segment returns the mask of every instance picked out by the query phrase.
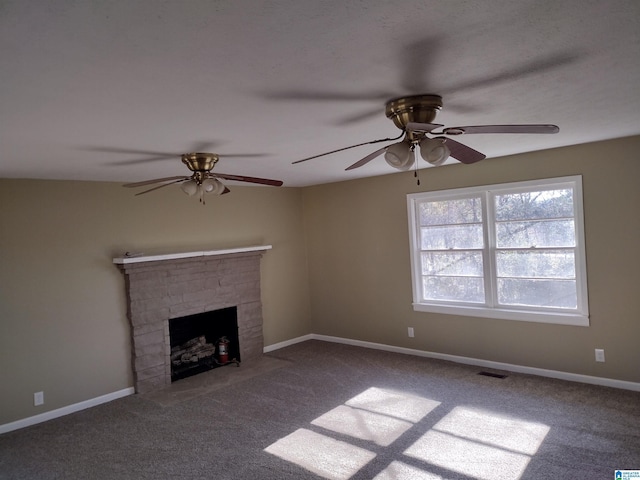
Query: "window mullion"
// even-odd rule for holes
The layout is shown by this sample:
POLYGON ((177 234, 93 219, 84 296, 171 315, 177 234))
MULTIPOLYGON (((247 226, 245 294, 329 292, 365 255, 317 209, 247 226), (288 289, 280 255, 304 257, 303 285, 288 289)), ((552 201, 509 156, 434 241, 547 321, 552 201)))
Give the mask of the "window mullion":
POLYGON ((496 240, 495 219, 494 196, 491 191, 487 191, 483 196, 483 211, 484 219, 483 226, 485 237, 484 259, 485 271, 485 294, 487 306, 493 308, 498 305, 497 298, 496 240))

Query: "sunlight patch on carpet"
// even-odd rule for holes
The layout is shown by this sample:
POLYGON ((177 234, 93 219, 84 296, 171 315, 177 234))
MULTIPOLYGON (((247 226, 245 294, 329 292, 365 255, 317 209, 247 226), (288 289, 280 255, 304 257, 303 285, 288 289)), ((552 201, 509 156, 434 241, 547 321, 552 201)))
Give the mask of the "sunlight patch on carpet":
POLYGON ((386 415, 415 423, 419 421, 440 404, 439 402, 418 396, 390 390, 373 387, 366 390, 362 393, 344 403, 348 406, 386 415))
POLYGON ((369 442, 381 447, 389 446, 441 403, 436 401, 400 392, 372 387, 337 407, 311 421, 312 425, 327 431, 326 435, 305 429, 300 429, 270 445, 265 451, 298 465, 312 472, 329 479, 348 479, 360 469, 376 457, 375 453, 333 438, 328 435, 346 436, 369 442))
POLYGON ((549 431, 548 426, 523 420, 500 416, 490 412, 461 407, 456 407, 403 453, 409 456, 437 466, 482 480, 492 480, 496 478, 520 478, 532 457, 536 452, 549 431))
POLYGON ((363 440, 371 441, 380 446, 388 446, 414 425, 411 423, 383 415, 365 411, 342 405, 319 417, 311 422, 313 425, 322 427, 331 431, 357 438, 363 440))
POLYGON ((549 426, 538 423, 528 422, 521 419, 497 415, 491 412, 463 407, 456 407, 450 413, 434 426, 434 430, 458 436, 516 452, 531 455, 535 454, 548 432, 549 426))
POLYGON ((439 419, 433 418, 434 426, 419 423, 438 407, 442 408, 441 402, 411 394, 379 388, 371 387, 311 421, 309 429, 301 428, 270 445, 265 451, 297 465, 326 479, 348 480, 369 464, 402 437, 413 429, 422 429, 409 434, 414 441, 402 454, 396 454, 389 463, 383 462, 373 480, 441 480, 443 470, 477 480, 493 480, 497 478, 520 479, 531 459, 535 455, 550 429, 547 425, 498 414, 494 412, 463 406, 455 406, 439 419))
POLYGON ((419 397, 376 388, 371 388, 359 395, 312 421, 312 424, 337 433, 372 442, 380 446, 388 446, 412 427, 414 423, 420 420, 440 403, 419 397))
POLYGON ((355 473, 375 457, 375 453, 306 429, 299 429, 291 434, 277 441, 264 450, 269 453, 296 464, 311 472, 328 479, 347 480, 352 477, 355 473))
POLYGON ((444 480, 444 477, 433 473, 430 473, 419 468, 399 461, 392 461, 388 467, 373 478, 373 480, 444 480))

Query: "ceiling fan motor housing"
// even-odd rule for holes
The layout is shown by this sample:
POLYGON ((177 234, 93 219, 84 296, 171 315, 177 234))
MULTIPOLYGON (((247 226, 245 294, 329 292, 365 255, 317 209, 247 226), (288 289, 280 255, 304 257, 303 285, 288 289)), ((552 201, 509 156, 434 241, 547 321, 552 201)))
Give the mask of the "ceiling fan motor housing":
POLYGON ((210 153, 188 153, 181 156, 182 161, 191 171, 196 172, 209 172, 215 165, 218 161, 220 157, 216 154, 210 153))
POLYGON ((393 99, 387 102, 385 112, 386 116, 401 130, 406 130, 406 127, 409 122, 422 123, 432 123, 438 113, 443 107, 442 98, 438 95, 426 94, 428 95, 417 95, 393 99))

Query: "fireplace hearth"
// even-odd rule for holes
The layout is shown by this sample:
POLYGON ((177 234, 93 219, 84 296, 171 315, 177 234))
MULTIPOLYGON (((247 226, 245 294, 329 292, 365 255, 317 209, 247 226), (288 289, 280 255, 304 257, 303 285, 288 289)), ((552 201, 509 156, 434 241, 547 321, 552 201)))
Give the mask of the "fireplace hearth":
MULTIPOLYGON (((260 259, 265 250, 270 250, 270 245, 235 249, 115 258, 114 262, 124 272, 127 297, 127 315, 131 326, 132 348, 132 363, 135 389, 137 393, 144 393, 167 387, 177 377, 172 372, 172 347, 177 347, 179 343, 172 343, 170 325, 177 319, 230 309, 235 310, 235 324, 231 328, 232 332, 214 333, 201 332, 188 334, 178 342, 185 343, 191 340, 198 344, 204 335, 204 344, 201 353, 207 352, 207 342, 217 349, 216 342, 224 335, 230 342, 228 359, 247 360, 259 357, 263 352, 262 309, 260 286, 260 259)), ((213 355, 202 355, 210 358, 202 363, 219 361, 215 350, 213 355)))

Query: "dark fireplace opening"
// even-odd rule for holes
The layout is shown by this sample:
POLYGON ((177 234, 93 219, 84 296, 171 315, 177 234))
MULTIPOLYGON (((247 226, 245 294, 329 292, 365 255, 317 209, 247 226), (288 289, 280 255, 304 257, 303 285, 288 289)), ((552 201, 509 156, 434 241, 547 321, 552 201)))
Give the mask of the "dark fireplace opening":
POLYGON ((169 327, 171 354, 171 382, 222 366, 234 363, 238 366, 240 359, 240 354, 237 315, 237 306, 196 314, 169 320, 169 327), (224 344, 221 349, 221 342, 224 344))

